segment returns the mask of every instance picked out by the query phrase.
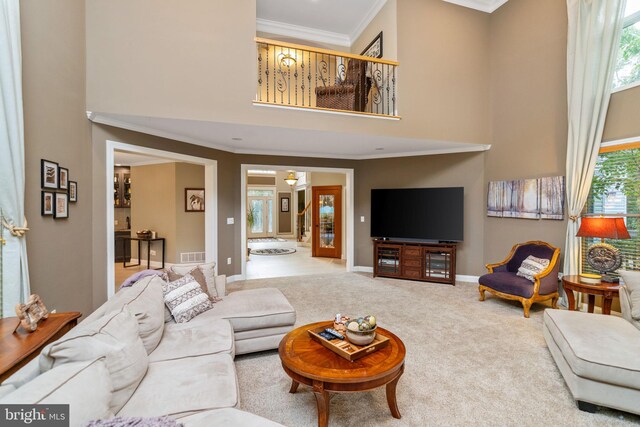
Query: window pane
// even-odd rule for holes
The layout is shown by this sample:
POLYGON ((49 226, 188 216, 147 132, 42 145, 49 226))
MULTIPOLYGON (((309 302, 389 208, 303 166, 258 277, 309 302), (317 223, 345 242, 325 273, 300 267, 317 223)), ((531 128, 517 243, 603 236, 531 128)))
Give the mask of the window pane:
POLYGON ((628 85, 640 80, 640 21, 627 27, 622 30, 621 39, 617 62, 614 74, 613 85, 614 89, 628 85))
POLYGON ((627 0, 627 2, 624 16, 627 17, 639 11, 640 11, 640 0, 627 0))
POLYGON ((250 197, 273 197, 274 195, 274 190, 264 189, 249 189, 246 194, 250 197))
MULTIPOLYGON (((622 269, 635 270, 640 270, 640 238, 639 234, 640 210, 640 149, 636 148, 603 153, 599 155, 590 195, 586 207, 586 214, 600 214, 610 216, 623 216, 631 238, 624 240, 605 240, 605 242, 617 247, 622 253, 623 260, 622 269)), ((588 264, 584 258, 587 249, 590 245, 599 241, 599 239, 589 238, 582 238, 583 271, 595 273, 588 264)))

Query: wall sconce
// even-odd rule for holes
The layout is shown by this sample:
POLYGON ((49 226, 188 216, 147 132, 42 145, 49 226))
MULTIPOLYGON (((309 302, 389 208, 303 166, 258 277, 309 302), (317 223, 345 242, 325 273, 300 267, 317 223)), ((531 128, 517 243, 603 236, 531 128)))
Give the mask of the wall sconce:
POLYGON ((290 171, 285 179, 284 179, 286 183, 292 187, 297 183, 298 179, 298 178, 295 177, 295 173, 292 171, 290 171))
POLYGON ((295 57, 288 53, 287 54, 283 53, 278 54, 278 60, 281 65, 282 66, 286 67, 290 67, 296 63, 296 61, 295 57))

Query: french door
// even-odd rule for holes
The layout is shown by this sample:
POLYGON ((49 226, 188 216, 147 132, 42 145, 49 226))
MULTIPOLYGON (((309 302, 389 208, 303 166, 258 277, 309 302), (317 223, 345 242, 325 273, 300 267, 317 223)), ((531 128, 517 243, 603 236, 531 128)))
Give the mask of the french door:
POLYGON ((262 238, 275 236, 275 223, 274 219, 275 215, 274 211, 275 205, 275 190, 271 189, 248 189, 248 196, 247 209, 248 229, 247 234, 248 238, 262 238))
POLYGON ((312 209, 313 237, 312 256, 317 257, 342 258, 342 186, 314 186, 312 189, 312 209))

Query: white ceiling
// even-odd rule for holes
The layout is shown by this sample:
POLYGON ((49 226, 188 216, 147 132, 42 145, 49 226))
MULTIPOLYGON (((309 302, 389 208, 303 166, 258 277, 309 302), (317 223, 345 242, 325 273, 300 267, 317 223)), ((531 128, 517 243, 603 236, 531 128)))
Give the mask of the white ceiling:
POLYGON ((457 142, 358 134, 313 130, 308 130, 188 120, 98 113, 89 113, 89 117, 92 121, 140 132, 240 154, 256 154, 324 158, 363 159, 412 156, 489 150, 490 145, 457 142), (232 138, 242 138, 237 141, 232 138))
POLYGON ((153 156, 134 153, 123 151, 114 151, 114 164, 117 166, 137 166, 154 164, 167 163, 175 161, 174 160, 158 157, 153 156))
POLYGON ((387 0, 257 0, 257 30, 305 40, 310 40, 344 46, 350 46, 358 37, 385 4, 387 0))
POLYGON ((482 11, 488 13, 492 13, 509 0, 444 0, 444 1, 466 7, 482 11))
MULTIPOLYGON (((256 25, 258 31, 276 34, 302 40, 306 40, 348 47, 355 41, 387 2, 385 0, 257 0, 257 8, 256 25)), ((492 13, 509 0, 442 0, 450 3, 482 11, 488 13, 492 13)))

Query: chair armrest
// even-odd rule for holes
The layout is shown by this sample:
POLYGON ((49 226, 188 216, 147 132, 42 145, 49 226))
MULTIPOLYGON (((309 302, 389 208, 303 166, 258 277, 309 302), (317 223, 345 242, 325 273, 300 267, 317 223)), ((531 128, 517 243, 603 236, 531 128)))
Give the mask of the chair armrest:
POLYGON ((502 261, 504 262, 491 264, 486 264, 486 267, 489 273, 503 272, 507 272, 507 261, 502 261))
POLYGON ((534 275, 534 295, 547 295, 558 291, 559 281, 558 275, 559 269, 559 264, 558 260, 560 251, 556 250, 550 263, 547 269, 536 275, 534 275))
POLYGON ((219 275, 214 277, 215 284, 215 288, 216 292, 219 297, 223 297, 226 296, 226 275, 219 275))

